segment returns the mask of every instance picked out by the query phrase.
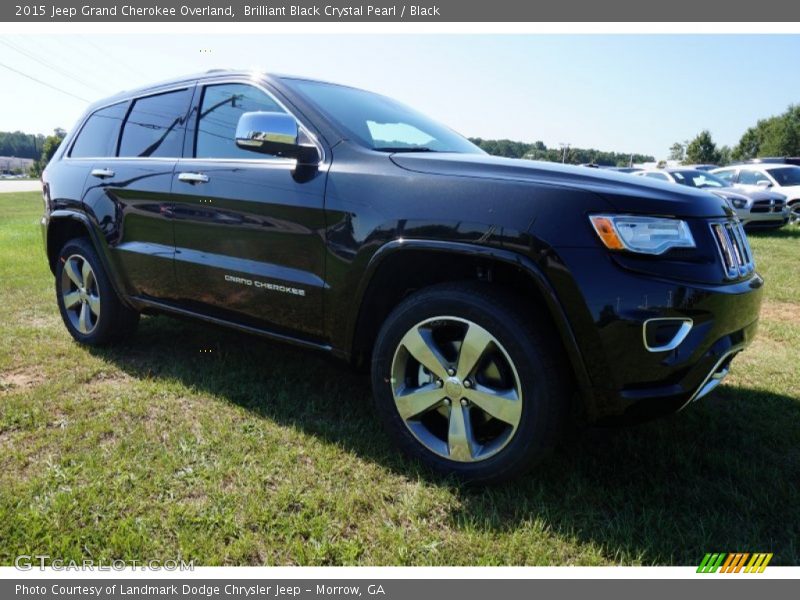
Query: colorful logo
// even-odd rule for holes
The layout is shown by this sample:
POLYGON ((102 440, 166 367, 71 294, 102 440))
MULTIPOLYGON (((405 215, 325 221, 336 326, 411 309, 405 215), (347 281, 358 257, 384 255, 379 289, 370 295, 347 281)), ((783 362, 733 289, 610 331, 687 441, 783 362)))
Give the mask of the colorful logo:
POLYGON ((697 570, 698 573, 737 573, 741 572, 746 573, 763 573, 773 556, 773 553, 706 553, 697 570))

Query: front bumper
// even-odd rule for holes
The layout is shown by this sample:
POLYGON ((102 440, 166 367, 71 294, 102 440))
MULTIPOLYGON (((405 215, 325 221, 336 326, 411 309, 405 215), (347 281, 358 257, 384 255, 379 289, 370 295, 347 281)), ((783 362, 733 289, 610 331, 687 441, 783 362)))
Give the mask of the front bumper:
POLYGON ((709 348, 694 365, 689 365, 677 379, 665 385, 654 382, 652 386, 637 384, 633 387, 620 389, 620 397, 624 406, 622 414, 627 420, 637 421, 646 420, 676 412, 711 393, 724 379, 728 374, 735 357, 750 344, 757 330, 757 320, 739 329, 732 331, 715 340, 711 337, 701 341, 701 345, 708 340, 713 340, 709 348))
POLYGON ((744 225, 748 228, 777 228, 782 226, 788 222, 789 216, 788 208, 785 207, 779 210, 767 212, 756 212, 749 209, 736 210, 738 216, 744 225))
POLYGON ((577 248, 558 250, 566 269, 559 272, 570 276, 556 276, 554 286, 573 326, 593 391, 586 404, 589 421, 617 420, 640 421, 674 412, 712 391, 727 373, 731 360, 752 341, 756 331, 763 290, 763 280, 756 273, 746 280, 728 284, 712 285, 673 281, 632 272, 619 266, 602 250, 577 248), (670 320, 692 323, 677 345, 647 346, 645 324, 654 321, 670 320))

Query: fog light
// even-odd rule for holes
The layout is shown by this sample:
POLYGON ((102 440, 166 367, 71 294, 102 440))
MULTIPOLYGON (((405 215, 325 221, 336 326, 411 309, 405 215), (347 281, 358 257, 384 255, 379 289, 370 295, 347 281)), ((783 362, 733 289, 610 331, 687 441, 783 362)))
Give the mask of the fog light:
POLYGON ((670 351, 678 347, 684 340, 692 328, 693 324, 692 319, 686 318, 652 318, 644 322, 643 327, 643 342, 646 349, 651 352, 661 352, 670 351))

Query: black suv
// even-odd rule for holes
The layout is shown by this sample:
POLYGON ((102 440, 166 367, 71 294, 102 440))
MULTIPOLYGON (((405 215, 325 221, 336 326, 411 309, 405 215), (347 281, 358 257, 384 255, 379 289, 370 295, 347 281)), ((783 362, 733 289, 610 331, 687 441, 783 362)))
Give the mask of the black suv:
POLYGON ((491 157, 453 131, 386 97, 344 86, 297 78, 236 71, 214 71, 124 93, 93 105, 61 146, 43 175, 43 233, 61 315, 70 334, 82 344, 104 344, 132 333, 142 312, 182 315, 322 351, 358 365, 370 365, 378 413, 398 445, 433 468, 475 482, 498 481, 522 472, 554 445, 567 416, 591 422, 634 421, 674 412, 711 391, 727 372, 731 359, 753 339, 763 290, 744 231, 725 201, 709 193, 600 170, 491 157))

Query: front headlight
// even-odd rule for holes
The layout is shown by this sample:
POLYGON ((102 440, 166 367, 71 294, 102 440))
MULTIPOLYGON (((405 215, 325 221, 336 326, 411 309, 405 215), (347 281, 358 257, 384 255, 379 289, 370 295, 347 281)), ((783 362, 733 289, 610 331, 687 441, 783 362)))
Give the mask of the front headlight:
POLYGON ((734 208, 738 209, 742 209, 746 207, 747 205, 747 200, 746 200, 742 198, 732 198, 731 197, 730 202, 734 208))
POLYGON ((688 225, 684 220, 668 218, 646 217, 623 215, 591 215, 590 220, 596 232, 605 246, 613 250, 627 250, 638 253, 657 255, 662 254, 672 248, 695 248, 695 243, 688 225))
POLYGON ((748 199, 736 196, 728 196, 722 193, 711 192, 723 199, 727 201, 729 205, 736 209, 742 209, 746 208, 748 204, 748 199))

